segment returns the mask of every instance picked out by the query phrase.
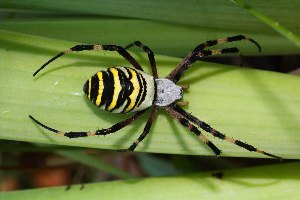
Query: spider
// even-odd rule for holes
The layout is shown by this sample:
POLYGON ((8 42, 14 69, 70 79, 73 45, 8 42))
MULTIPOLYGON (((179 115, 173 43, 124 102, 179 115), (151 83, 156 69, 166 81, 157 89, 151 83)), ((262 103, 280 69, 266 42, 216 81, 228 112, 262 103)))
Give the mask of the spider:
POLYGON ((99 71, 86 81, 83 87, 83 90, 89 100, 93 102, 98 107, 107 111, 117 113, 127 113, 134 112, 134 115, 105 129, 101 129, 93 131, 68 132, 60 131, 45 125, 34 118, 30 114, 29 116, 35 123, 48 130, 60 135, 72 138, 84 137, 98 135, 105 135, 116 132, 130 124, 140 117, 149 109, 151 109, 151 113, 142 132, 135 142, 132 143, 128 149, 124 149, 121 151, 134 151, 138 145, 148 134, 157 114, 159 108, 165 110, 168 114, 202 140, 217 156, 221 154, 221 150, 212 143, 197 127, 198 127, 218 138, 227 141, 252 152, 256 152, 271 157, 281 159, 278 156, 268 153, 242 141, 229 137, 213 128, 208 124, 189 113, 180 107, 178 100, 182 98, 184 90, 188 88, 176 84, 193 63, 203 57, 214 55, 230 53, 238 53, 239 49, 235 47, 212 50, 207 50, 207 48, 215 45, 237 41, 246 40, 256 45, 259 51, 261 51, 261 47, 255 40, 243 35, 229 37, 207 41, 199 45, 180 62, 171 72, 166 78, 159 78, 158 76, 154 54, 150 48, 144 45, 139 41, 132 42, 124 48, 120 46, 114 45, 87 44, 77 45, 60 53, 48 61, 37 70, 33 75, 34 76, 47 65, 58 58, 68 53, 89 50, 95 50, 116 51, 128 61, 134 67, 112 67, 105 70, 107 71, 99 71), (125 50, 135 46, 141 48, 148 56, 150 63, 152 72, 152 76, 144 72, 142 66, 125 50))

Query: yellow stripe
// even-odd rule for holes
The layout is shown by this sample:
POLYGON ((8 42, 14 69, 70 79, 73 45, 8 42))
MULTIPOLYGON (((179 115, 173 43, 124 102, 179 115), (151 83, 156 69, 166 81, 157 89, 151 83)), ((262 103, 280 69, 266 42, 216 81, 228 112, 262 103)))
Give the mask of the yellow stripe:
POLYGON ((99 81, 98 95, 96 101, 96 105, 98 106, 100 105, 103 92, 104 88, 103 79, 102 72, 98 72, 97 74, 99 81))
POLYGON ((87 81, 89 81, 89 88, 88 93, 88 97, 90 100, 91 87, 91 78, 87 81))
POLYGON ((119 77, 117 69, 113 68, 109 68, 110 72, 112 72, 114 79, 114 90, 113 97, 111 103, 108 107, 107 110, 110 111, 116 106, 119 94, 121 91, 122 87, 120 83, 119 77))
POLYGON ((130 96, 129 97, 131 100, 130 104, 128 106, 125 110, 125 112, 127 112, 131 110, 134 106, 139 92, 139 84, 136 72, 133 70, 129 68, 128 68, 130 72, 132 75, 132 79, 130 81, 132 82, 133 86, 133 90, 130 96))

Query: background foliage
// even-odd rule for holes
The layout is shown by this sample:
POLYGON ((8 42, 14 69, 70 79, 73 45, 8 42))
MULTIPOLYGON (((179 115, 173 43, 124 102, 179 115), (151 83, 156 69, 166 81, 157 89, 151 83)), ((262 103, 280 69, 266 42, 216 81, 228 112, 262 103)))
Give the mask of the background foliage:
MULTIPOLYGON (((216 1, 212 2, 200 1, 154 1, 150 2, 132 1, 52 1, 48 3, 40 1, 4 1, 0 2, 1 11, 0 32, 0 87, 1 91, 0 106, 0 137, 3 151, 13 152, 20 147, 20 143, 14 143, 10 146, 6 146, 7 140, 108 149, 116 149, 128 146, 142 131, 146 116, 126 129, 106 137, 95 137, 72 140, 56 136, 36 126, 27 116, 31 114, 46 124, 62 130, 89 130, 111 126, 117 121, 124 119, 122 115, 109 114, 98 110, 83 97, 81 88, 86 79, 98 70, 102 70, 109 66, 128 65, 118 54, 109 52, 85 52, 66 56, 55 62, 35 78, 31 75, 40 65, 59 52, 77 43, 93 43, 125 45, 135 40, 140 40, 152 48, 156 55, 160 77, 165 76, 180 60, 184 56, 196 45, 204 41, 221 37, 242 34, 250 36, 259 42, 263 49, 262 55, 276 55, 299 54, 299 50, 293 41, 287 39, 243 9, 228 1, 216 1)), ((204 62, 198 62, 184 77, 180 83, 192 86, 183 98, 191 103, 186 109, 221 131, 275 154, 287 158, 299 158, 299 122, 300 116, 299 101, 299 78, 295 76, 204 62)), ((213 155, 200 141, 161 111, 149 137, 138 147, 137 151, 189 155, 213 155)), ((270 3, 252 0, 251 5, 256 9, 299 36, 299 1, 284 2, 280 1, 270 3)), ((296 168, 297 164, 288 165, 276 164, 270 167, 255 168, 243 171, 249 177, 254 176, 253 183, 261 186, 258 180, 273 180, 287 186, 291 181, 297 185, 299 176, 281 174, 273 177, 272 174, 288 167, 296 168), (275 171, 265 176, 255 176, 260 170, 275 171)), ((152 162, 148 162, 148 171, 145 163, 151 158, 139 153, 137 157, 147 174, 174 175, 184 172, 191 172, 185 167, 175 170, 179 166, 174 164, 183 158, 174 156, 176 162, 169 162, 156 156, 152 162)), ((45 148, 90 166, 95 167, 124 178, 131 175, 100 163, 88 154, 78 152, 55 150, 57 146, 39 146, 30 147, 30 151, 45 148)), ((178 177, 144 180, 139 180, 134 191, 147 196, 140 188, 147 188, 151 185, 157 186, 152 189, 159 193, 159 186, 152 182, 166 180, 175 193, 186 183, 179 181, 183 179, 194 181, 189 174, 178 177)), ((248 152, 232 145, 210 137, 223 151, 223 156, 262 157, 257 154, 248 152)), ((257 49, 251 44, 240 42, 232 45, 240 47, 243 55, 258 55, 257 49)), ((206 195, 230 195, 239 181, 226 185, 229 189, 214 190, 206 195)), ((121 184, 131 188, 133 182, 105 183, 101 191, 109 193, 121 184)), ((148 71, 149 65, 146 56, 138 50, 133 54, 148 71)), ((245 197, 251 190, 252 186, 247 179, 244 185, 245 197)), ((267 184, 275 194, 281 184, 267 184)), ((63 193, 62 189, 48 189, 43 191, 63 193)), ((217 164, 225 169, 228 163, 223 161, 217 164)), ((203 174, 198 174, 194 177, 202 181, 203 174)), ((200 186, 204 191, 209 191, 210 187, 200 186)), ((222 183, 229 181, 209 178, 222 183)), ((87 194, 87 190, 76 195, 79 196, 87 194)), ((291 197, 297 193, 291 188, 291 197)), ((17 199, 25 193, 16 193, 17 199)), ((186 165, 191 161, 184 157, 186 165)), ((97 195, 96 189, 89 194, 97 195)), ((194 191, 191 186, 187 192, 194 191)), ((27 192, 32 194, 35 190, 27 192)))

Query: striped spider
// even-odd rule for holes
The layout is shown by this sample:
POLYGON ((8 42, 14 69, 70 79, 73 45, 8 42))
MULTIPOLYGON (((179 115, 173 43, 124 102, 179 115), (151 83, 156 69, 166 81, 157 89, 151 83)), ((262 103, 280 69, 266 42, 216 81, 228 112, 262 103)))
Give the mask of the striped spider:
POLYGON ((137 146, 148 134, 152 124, 156 117, 159 108, 163 109, 173 118, 196 135, 217 155, 221 155, 221 150, 212 143, 204 134, 199 131, 198 127, 218 138, 229 142, 250 151, 259 153, 271 157, 281 159, 278 156, 268 153, 242 141, 229 137, 213 128, 208 124, 187 112, 179 106, 178 100, 182 98, 183 92, 185 88, 176 84, 193 63, 203 57, 214 55, 232 53, 238 53, 239 49, 235 47, 212 50, 207 50, 207 48, 215 45, 237 41, 245 40, 253 43, 261 50, 260 45, 251 38, 241 35, 230 37, 207 41, 199 45, 180 62, 171 72, 166 78, 158 78, 158 76, 154 54, 151 49, 140 42, 136 41, 128 45, 124 48, 116 45, 77 45, 60 53, 48 61, 33 74, 34 76, 47 65, 56 59, 68 53, 89 50, 95 50, 116 51, 128 61, 134 67, 113 67, 109 68, 104 71, 99 71, 86 81, 83 87, 83 90, 89 100, 93 102, 98 107, 107 111, 117 113, 127 113, 134 112, 134 115, 105 129, 101 129, 93 131, 68 132, 60 131, 45 125, 34 118, 30 114, 29 116, 34 122, 46 129, 55 133, 71 138, 85 137, 96 135, 105 135, 116 132, 130 124, 144 114, 146 110, 151 109, 151 113, 142 133, 138 138, 128 149, 122 151, 133 151, 137 146), (147 53, 151 66, 152 72, 152 76, 144 72, 142 66, 125 50, 135 46, 137 46, 147 53))

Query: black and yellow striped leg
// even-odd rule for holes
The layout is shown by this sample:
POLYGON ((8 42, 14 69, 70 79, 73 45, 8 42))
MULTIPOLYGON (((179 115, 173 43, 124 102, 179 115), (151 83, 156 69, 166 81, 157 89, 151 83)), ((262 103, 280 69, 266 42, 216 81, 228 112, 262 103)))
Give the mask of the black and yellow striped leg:
POLYGON ((38 73, 50 63, 52 62, 58 58, 66 54, 73 52, 83 51, 90 50, 97 50, 95 51, 101 50, 112 51, 116 51, 134 66, 135 68, 140 70, 143 71, 142 67, 138 64, 138 63, 123 47, 115 45, 99 45, 101 44, 93 45, 87 45, 83 44, 81 45, 77 45, 60 53, 49 60, 36 71, 33 75, 34 76, 38 73))
POLYGON ((214 50, 204 50, 200 52, 199 53, 197 56, 198 59, 201 59, 199 58, 215 55, 219 55, 231 53, 239 53, 239 49, 235 47, 231 48, 218 49, 214 50))
POLYGON ((157 69, 156 66, 156 62, 155 60, 153 51, 147 46, 143 45, 140 41, 135 41, 131 43, 126 46, 125 49, 128 49, 134 46, 136 46, 140 48, 148 54, 148 56, 150 63, 152 71, 152 74, 155 79, 159 78, 158 77, 157 69))
POLYGON ((135 149, 138 145, 148 134, 151 128, 153 122, 156 116, 158 108, 155 105, 152 110, 148 120, 146 124, 142 133, 135 142, 133 142, 131 146, 127 149, 122 149, 118 151, 134 151, 135 149))
POLYGON ((205 135, 203 134, 192 124, 182 115, 180 113, 173 109, 172 105, 165 107, 165 110, 175 119, 181 124, 186 127, 193 133, 196 135, 210 148, 217 156, 221 154, 221 150, 216 147, 211 141, 207 139, 205 135))
POLYGON ((77 132, 65 132, 57 130, 46 125, 40 122, 30 115, 29 116, 35 123, 48 130, 63 136, 71 138, 85 137, 89 136, 100 135, 105 135, 116 132, 121 129, 125 127, 130 124, 137 119, 143 114, 144 114, 146 110, 144 110, 138 112, 131 117, 127 119, 115 124, 109 128, 96 130, 97 131, 89 131, 83 132, 85 131, 77 132))
POLYGON ((217 54, 234 53, 238 52, 239 51, 237 49, 238 48, 228 48, 230 50, 223 49, 218 52, 214 54, 214 50, 204 50, 205 48, 221 44, 237 41, 246 40, 251 42, 256 45, 260 53, 261 49, 261 48, 259 44, 254 40, 246 36, 242 35, 236 35, 238 36, 234 36, 230 37, 207 41, 199 45, 189 54, 182 60, 170 74, 166 77, 176 83, 190 66, 201 57, 213 55, 217 54), (235 49, 237 50, 237 51, 233 51, 235 49))
POLYGON ((239 140, 237 140, 231 137, 229 137, 222 133, 214 129, 208 124, 201 120, 195 117, 181 108, 175 104, 173 107, 174 110, 179 113, 191 122, 195 124, 201 128, 205 131, 220 139, 227 141, 245 149, 249 151, 260 153, 274 158, 281 159, 280 157, 266 152, 256 148, 256 147, 253 146, 239 140))

